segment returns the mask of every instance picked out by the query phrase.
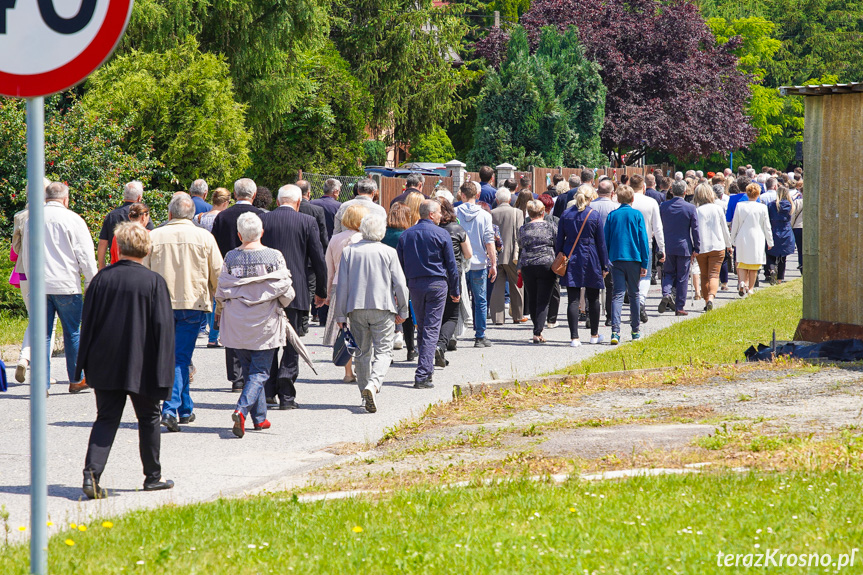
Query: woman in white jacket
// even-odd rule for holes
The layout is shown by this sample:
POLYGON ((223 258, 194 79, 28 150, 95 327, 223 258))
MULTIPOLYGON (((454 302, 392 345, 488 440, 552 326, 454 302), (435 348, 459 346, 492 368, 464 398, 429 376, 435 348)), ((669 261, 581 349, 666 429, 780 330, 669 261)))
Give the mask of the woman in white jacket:
POLYGON ((738 203, 733 217, 731 231, 731 241, 737 251, 737 273, 739 281, 738 292, 741 297, 745 295, 754 293, 754 284, 757 279, 758 270, 766 263, 765 243, 769 250, 773 245, 773 236, 768 214, 767 206, 757 201, 762 189, 756 184, 749 184, 745 191, 749 201, 742 201, 738 203))
POLYGON ((701 184, 696 187, 694 200, 697 210, 698 227, 700 238, 700 252, 695 256, 701 272, 701 293, 706 303, 704 310, 708 311, 713 309, 713 304, 719 285, 720 273, 726 253, 730 250, 732 245, 725 217, 725 212, 721 204, 717 202, 716 195, 712 187, 706 184, 701 184))

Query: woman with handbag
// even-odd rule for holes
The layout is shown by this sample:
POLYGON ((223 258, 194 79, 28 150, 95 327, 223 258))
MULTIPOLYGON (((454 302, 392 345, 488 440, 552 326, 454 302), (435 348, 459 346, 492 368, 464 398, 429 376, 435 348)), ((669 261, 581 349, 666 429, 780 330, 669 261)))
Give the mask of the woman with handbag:
POLYGON ((562 285, 567 288, 568 302, 567 315, 571 338, 571 347, 577 347, 581 345, 578 333, 579 301, 582 289, 585 291, 590 322, 591 344, 602 344, 603 338, 598 334, 600 309, 599 304, 599 295, 604 286, 604 277, 608 272, 607 266, 608 258, 604 236, 603 225, 598 213, 588 207, 590 200, 586 194, 576 194, 576 204, 565 211, 560 220, 555 245, 555 251, 558 255, 552 267, 553 272, 560 276, 562 285))
MULTIPOLYGON (((363 217, 368 213, 368 209, 361 204, 353 204, 346 209, 342 218, 342 225, 344 230, 332 236, 327 248, 325 258, 327 268, 328 296, 325 306, 335 307, 339 265, 343 251, 347 246, 359 242, 362 238, 358 230, 363 217)), ((339 330, 332 313, 328 315, 323 338, 323 345, 331 347, 335 344, 339 330)), ((357 382, 356 378, 350 358, 345 365, 344 383, 357 382)))
POLYGON ((546 210, 545 206, 540 200, 531 200, 526 206, 529 219, 518 232, 519 256, 519 270, 524 283, 525 299, 528 303, 528 312, 533 324, 533 343, 545 343, 546 341, 542 334, 547 319, 548 309, 556 277, 550 268, 554 260, 556 234, 553 224, 545 220, 546 210))
POLYGON ((334 315, 339 327, 344 328, 349 320, 353 336, 359 349, 359 356, 355 358, 357 381, 365 409, 372 414, 377 411, 376 398, 392 360, 395 325, 403 323, 408 316, 408 289, 396 250, 381 243, 386 231, 386 220, 379 215, 367 214, 359 225, 363 240, 344 248, 338 274, 334 315))

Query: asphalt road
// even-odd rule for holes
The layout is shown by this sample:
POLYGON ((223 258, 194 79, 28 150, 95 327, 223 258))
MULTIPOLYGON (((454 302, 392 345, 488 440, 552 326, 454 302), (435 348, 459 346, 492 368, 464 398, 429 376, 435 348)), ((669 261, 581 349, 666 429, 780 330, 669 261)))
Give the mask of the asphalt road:
MULTIPOLYGON (((343 369, 331 365, 331 350, 320 345, 324 328, 313 326, 304 340, 314 356, 318 377, 302 364, 297 399, 302 409, 269 412, 272 428, 262 432, 249 431, 242 440, 231 435, 231 417, 238 395, 231 392, 225 377, 224 350, 205 349, 206 339, 199 339, 193 358, 198 370, 192 391, 197 421, 176 434, 163 430, 161 452, 163 477, 176 481, 174 490, 152 493, 141 492, 143 478, 137 445, 137 429, 132 408, 127 406, 102 482, 112 495, 103 501, 86 501, 81 494, 82 469, 90 430, 96 414, 94 393, 68 394, 63 358, 53 358, 51 371, 60 382, 52 388, 47 410, 48 432, 48 510, 55 529, 69 522, 82 522, 142 507, 210 500, 221 496, 289 487, 304 471, 331 462, 335 456, 322 449, 343 442, 376 442, 389 427, 406 418, 421 414, 429 404, 451 399, 452 384, 490 380, 492 371, 500 378, 527 377, 549 372, 608 349, 608 343, 570 348, 563 300, 558 328, 544 331, 549 343, 542 346, 532 345, 530 322, 517 326, 508 323, 488 329, 493 347, 474 349, 471 330, 460 340, 458 351, 448 354, 450 365, 435 372, 435 389, 413 389, 413 367, 405 361, 406 350, 398 351, 378 400, 378 412, 370 415, 362 408, 357 384, 342 384, 343 369)), ((10 512, 11 540, 25 538, 29 532, 29 386, 14 384, 14 366, 6 372, 12 387, 0 397, 6 423, 0 431, 0 502, 10 512)), ((649 322, 641 328, 644 335, 700 315, 704 301, 688 302, 689 318, 656 313, 661 289, 653 285, 648 300, 649 322)), ((733 275, 729 291, 718 294, 717 307, 737 298, 733 275)), ((787 279, 800 277, 792 260, 787 279)), ((624 326, 624 346, 629 342, 628 329, 624 326)), ((609 338, 610 328, 602 327, 599 332, 609 338)), ((582 340, 587 342, 587 334, 581 325, 582 340)))

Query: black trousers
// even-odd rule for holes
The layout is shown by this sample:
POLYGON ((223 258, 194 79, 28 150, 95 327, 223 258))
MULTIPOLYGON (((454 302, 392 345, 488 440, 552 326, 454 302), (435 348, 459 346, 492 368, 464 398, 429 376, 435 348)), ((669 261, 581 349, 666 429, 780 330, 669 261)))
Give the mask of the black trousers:
POLYGON ((416 327, 412 307, 409 307, 409 314, 402 326, 403 334, 405 342, 405 346, 408 351, 411 351, 415 349, 415 345, 416 327))
MULTIPOLYGON (((278 397, 286 401, 290 401, 296 398, 295 383, 299 375, 299 355, 292 345, 288 344, 282 348, 282 353, 280 361, 277 349, 274 355, 270 376, 265 387, 266 397, 278 397)), ((290 308, 284 308, 288 320, 298 334, 302 319, 303 311, 290 308)))
POLYGON ((146 483, 156 482, 161 479, 160 450, 160 401, 141 395, 118 390, 97 390, 95 392, 97 407, 97 418, 92 428, 85 461, 84 474, 86 478, 90 474, 98 482, 105 468, 122 417, 127 395, 131 399, 138 422, 139 448, 146 483))
MULTIPOLYGON (((439 337, 437 344, 437 348, 444 354, 447 350, 448 343, 455 333, 457 327, 460 305, 460 303, 454 303, 448 294, 445 304, 442 316, 442 320, 439 337)), ((462 297, 466 297, 465 293, 462 297)))
POLYGON ((526 307, 533 324, 533 334, 537 336, 541 335, 546 323, 549 305, 556 276, 549 266, 537 265, 524 266, 521 270, 524 287, 526 307))
POLYGON ((561 296, 561 287, 559 281, 559 276, 555 275, 554 282, 548 308, 547 323, 556 324, 558 319, 561 296))
POLYGON ((606 319, 609 323, 611 320, 611 313, 613 294, 613 285, 612 274, 608 273, 604 278, 605 292, 605 305, 606 319))
POLYGON ((775 274, 775 278, 781 281, 785 279, 786 265, 786 256, 772 256, 767 253, 767 262, 766 267, 768 272, 771 276, 775 274))
POLYGON ((225 348, 226 366, 227 378, 234 387, 241 387, 244 382, 241 365, 235 350, 231 348, 225 348))
MULTIPOLYGON (((576 287, 567 287, 568 303, 567 315, 571 339, 578 339, 578 328, 579 302, 582 288, 576 287)), ((600 314, 599 297, 599 288, 584 288, 588 315, 590 322, 590 331, 592 336, 598 335, 599 319, 600 314)), ((608 287, 607 292, 611 291, 608 287)))

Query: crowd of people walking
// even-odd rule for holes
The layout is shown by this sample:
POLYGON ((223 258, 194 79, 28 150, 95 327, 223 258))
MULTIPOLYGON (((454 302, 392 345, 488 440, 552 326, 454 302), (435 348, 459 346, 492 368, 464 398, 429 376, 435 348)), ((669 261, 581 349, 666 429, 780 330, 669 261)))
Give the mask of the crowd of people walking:
MULTIPOLYGON (((303 363, 316 370, 303 341, 313 321, 323 327, 323 345, 350 350, 343 381, 358 385, 361 404, 372 414, 396 351, 406 349, 406 362, 416 361, 413 386, 418 389, 433 388, 435 368, 445 369, 462 336, 471 332, 474 348, 489 348, 488 324, 531 324, 533 344, 546 344, 544 332, 557 326, 562 289, 567 293, 566 315, 572 348, 582 345, 578 325, 583 322, 591 344, 620 344, 624 307, 627 303, 631 340, 640 339, 649 286, 661 283, 662 297, 657 310, 685 317, 690 285, 709 312, 719 291, 728 289, 729 273, 736 273, 740 298, 754 293, 763 267, 765 282, 783 282, 787 259, 802 241, 802 173, 740 168, 738 172, 635 175, 623 182, 585 169, 565 182, 560 176, 539 194, 528 179, 508 180, 496 188, 492 168, 482 167, 479 182, 465 181, 454 191, 438 187, 427 197, 422 174, 410 174, 404 192, 382 207, 374 179, 357 181, 351 201, 338 202, 342 184, 336 178, 325 181, 322 197, 312 200, 309 181, 283 185, 275 195, 246 177, 211 193, 205 180, 197 180, 171 198, 166 221, 155 227, 139 181, 125 185, 123 203, 106 215, 95 246, 84 219, 69 209, 70 188, 61 182, 45 182, 46 283, 49 342, 57 315, 63 330, 69 393, 95 389, 97 412, 84 469, 84 493, 93 499, 105 495, 99 483, 128 397, 136 410, 146 490, 171 488, 172 483, 162 479, 159 460, 160 424, 173 433, 196 421, 191 385, 196 372, 193 355, 199 334, 208 332, 207 348, 225 348, 226 381, 239 396, 231 418, 233 435, 244 438, 248 419, 253 430, 269 429, 268 409, 299 409, 297 384, 303 363)), ((29 228, 27 210, 15 215, 12 251, 18 284, 29 307, 26 274, 29 228)), ((23 384, 30 361, 28 334, 14 376, 23 384)))

